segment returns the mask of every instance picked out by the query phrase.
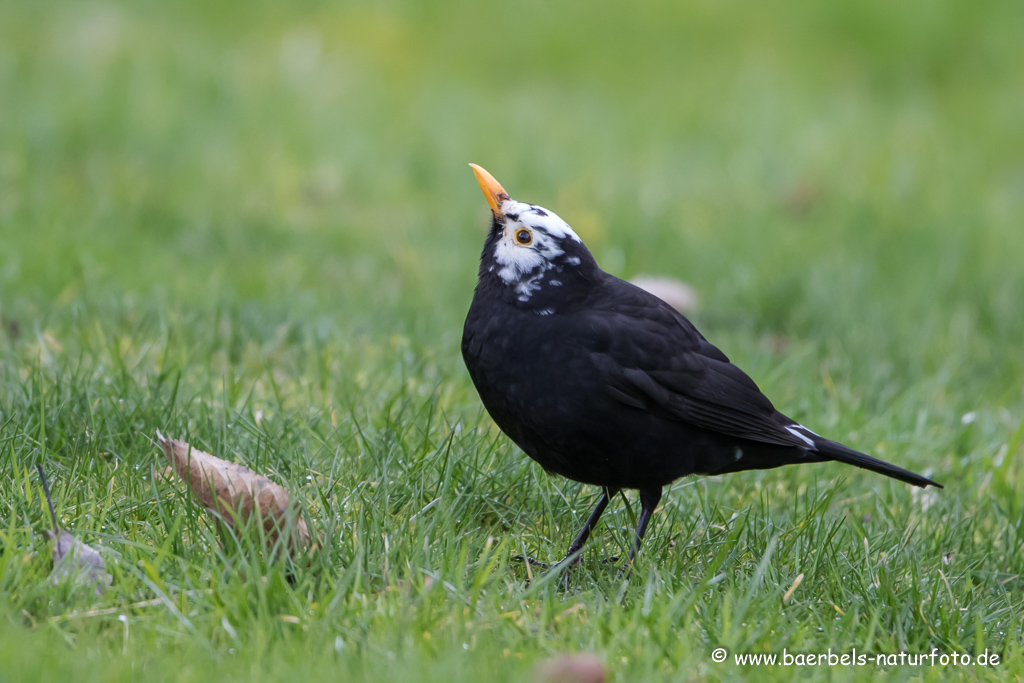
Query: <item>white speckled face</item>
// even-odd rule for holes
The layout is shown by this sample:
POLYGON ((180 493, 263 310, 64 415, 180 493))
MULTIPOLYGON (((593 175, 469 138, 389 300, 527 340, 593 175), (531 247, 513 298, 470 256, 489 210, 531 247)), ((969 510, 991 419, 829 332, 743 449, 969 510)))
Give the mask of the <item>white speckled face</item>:
MULTIPOLYGON (((499 266, 498 275, 505 283, 516 288, 519 301, 527 302, 532 294, 544 284, 549 272, 556 267, 554 260, 565 253, 560 244, 567 239, 582 242, 568 224, 554 213, 537 206, 506 199, 499 207, 505 218, 503 234, 494 247, 494 258, 499 266)), ((563 283, 556 278, 548 277, 546 283, 556 287, 563 283)), ((577 263, 569 265, 578 265, 580 259, 573 257, 577 263)))

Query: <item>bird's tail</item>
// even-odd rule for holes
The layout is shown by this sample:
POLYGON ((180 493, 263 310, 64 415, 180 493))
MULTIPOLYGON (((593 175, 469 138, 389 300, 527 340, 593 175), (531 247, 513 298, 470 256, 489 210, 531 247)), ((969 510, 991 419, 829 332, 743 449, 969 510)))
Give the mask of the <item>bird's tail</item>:
POLYGON ((832 460, 852 465, 897 479, 906 483, 921 487, 933 486, 942 489, 942 485, 930 479, 889 463, 872 457, 849 448, 839 443, 818 436, 814 441, 815 446, 813 451, 832 460))

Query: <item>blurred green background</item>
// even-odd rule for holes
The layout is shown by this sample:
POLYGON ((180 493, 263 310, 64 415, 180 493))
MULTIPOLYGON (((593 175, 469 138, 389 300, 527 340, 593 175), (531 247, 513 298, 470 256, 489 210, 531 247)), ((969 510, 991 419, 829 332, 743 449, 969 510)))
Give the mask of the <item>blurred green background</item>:
POLYGON ((158 3, 8 2, 0 22, 0 287, 7 316, 45 319, 75 302, 94 302, 107 292, 189 308, 253 302, 269 317, 327 315, 348 331, 414 329, 441 335, 457 328, 470 297, 486 214, 466 162, 483 164, 518 197, 553 208, 574 225, 606 269, 623 277, 649 271, 680 276, 698 287, 708 313, 739 317, 757 329, 840 340, 858 359, 880 343, 895 367, 957 358, 983 379, 1020 377, 1024 236, 1024 70, 1021 4, 936 2, 592 3, 158 3))
MULTIPOLYGON (((45 454, 67 505, 65 525, 96 531, 94 489, 120 500, 104 543, 134 558, 167 534, 119 461, 147 471, 156 459, 146 436, 157 427, 193 434, 201 445, 277 472, 297 490, 332 457, 359 463, 339 489, 407 475, 410 460, 367 464, 351 433, 385 444, 404 419, 426 446, 448 439, 444 420, 479 420, 481 408, 461 364, 459 342, 489 213, 467 163, 487 167, 515 198, 547 206, 571 223, 606 270, 625 278, 647 272, 684 279, 700 293, 700 329, 754 377, 780 408, 818 430, 951 484, 934 509, 869 475, 836 467, 744 474, 706 484, 726 509, 745 510, 771 485, 781 503, 761 521, 782 524, 792 494, 819 478, 847 477, 825 519, 869 519, 873 487, 888 490, 885 507, 906 513, 853 532, 848 554, 912 521, 932 553, 908 560, 907 573, 943 568, 938 555, 955 545, 972 570, 954 576, 949 601, 928 621, 910 605, 881 628, 923 648, 939 629, 948 644, 984 631, 986 644, 1019 640, 1021 624, 998 614, 1021 606, 999 582, 1020 570, 1021 423, 1024 407, 1024 3, 985 1, 540 2, 85 2, 6 0, 0 10, 0 450, 7 462, 0 485, 3 527, 46 524, 38 503, 24 504, 28 468, 45 454), (424 402, 393 415, 402 391, 424 402), (256 416, 266 412, 286 425, 278 435, 256 416), (970 556, 979 532, 993 545, 970 556)), ((520 509, 451 511, 444 533, 470 532, 479 551, 493 524, 515 535, 535 529, 541 553, 556 554, 576 524, 552 494, 569 485, 544 478, 507 441, 498 441, 496 463, 451 486, 483 487, 479 505, 532 476, 520 509)), ((32 581, 3 564, 0 586, 18 628, 72 607, 39 600, 32 581)), ((390 514, 359 556, 373 575, 386 538, 435 495, 424 478, 390 514)), ((699 526, 726 525, 706 500, 678 490, 669 497, 699 526)), ((690 628, 690 643, 722 642, 731 627, 726 611, 690 628)), ((832 602, 805 608, 827 622, 846 604, 841 580, 832 576, 832 602)), ((660 654, 629 672, 686 671, 686 657, 660 654)), ((122 651, 120 624, 90 632, 103 653, 122 651)), ((198 545, 175 550, 198 577, 212 573, 198 545)), ((730 572, 761 577, 757 557, 737 551, 730 572)), ((683 563, 664 590, 693 590, 683 563)), ((483 671, 506 643, 495 634, 493 652, 473 655, 483 671)), ((7 535, 7 558, 37 548, 7 535)), ((458 442, 455 457, 469 458, 481 442, 458 442)), ((153 642, 174 641, 163 626, 147 631, 153 642)), ((679 520, 654 530, 664 543, 679 520)), ((782 616, 764 628, 799 628, 782 616)), ((211 634, 221 613, 208 604, 211 634)), ((792 580, 779 565, 781 591, 792 580)))

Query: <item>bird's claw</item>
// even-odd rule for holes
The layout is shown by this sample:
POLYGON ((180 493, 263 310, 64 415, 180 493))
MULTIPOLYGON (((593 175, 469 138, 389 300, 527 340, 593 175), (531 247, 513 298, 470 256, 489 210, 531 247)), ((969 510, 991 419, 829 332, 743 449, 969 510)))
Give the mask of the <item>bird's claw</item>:
POLYGON ((512 558, 513 561, 518 562, 546 571, 553 566, 548 563, 546 563, 525 555, 517 555, 512 558))
MULTIPOLYGON (((582 553, 572 558, 568 556, 553 564, 540 561, 532 557, 524 555, 518 555, 511 557, 512 561, 522 563, 546 572, 547 571, 558 568, 564 564, 569 562, 570 568, 576 568, 581 564, 582 558, 582 553)), ((618 563, 621 558, 617 556, 602 558, 601 563, 605 565, 610 565, 618 563)))
POLYGON ((536 568, 546 573, 559 569, 564 565, 568 565, 568 571, 565 572, 562 578, 563 582, 568 586, 571 571, 580 565, 582 558, 582 553, 578 553, 574 555, 568 555, 557 562, 552 564, 540 561, 525 555, 518 555, 513 557, 512 560, 527 565, 529 574, 529 568, 536 568))

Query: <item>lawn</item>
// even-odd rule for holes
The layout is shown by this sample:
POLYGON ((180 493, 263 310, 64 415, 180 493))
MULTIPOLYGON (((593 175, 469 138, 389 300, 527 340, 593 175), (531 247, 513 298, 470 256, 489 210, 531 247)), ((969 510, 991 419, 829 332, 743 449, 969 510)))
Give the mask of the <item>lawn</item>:
POLYGON ((379 2, 82 2, 10 0, 0 5, 0 680, 266 680, 531 681, 539 662, 564 652, 596 652, 613 680, 1009 680, 1024 676, 1024 6, 1017 2, 914 1, 581 3, 379 2), (597 490, 543 474, 487 417, 462 365, 459 344, 489 213, 466 162, 490 169, 514 197, 551 208, 572 224, 606 270, 623 277, 654 273, 684 279, 700 293, 699 328, 752 376, 780 409, 817 431, 944 482, 944 491, 923 491, 836 463, 679 481, 667 491, 630 582, 602 560, 627 550, 638 506, 634 492, 612 502, 567 589, 558 576, 530 577, 513 556, 559 557, 599 496, 597 490), (312 558, 293 564, 273 559, 249 533, 233 541, 163 471, 156 429, 269 476, 290 489, 323 542, 312 558), (50 580, 49 519, 35 465, 46 467, 60 524, 102 552, 114 582, 101 596, 50 580), (734 654, 851 652, 999 654, 998 666, 756 666, 737 664, 734 654))

